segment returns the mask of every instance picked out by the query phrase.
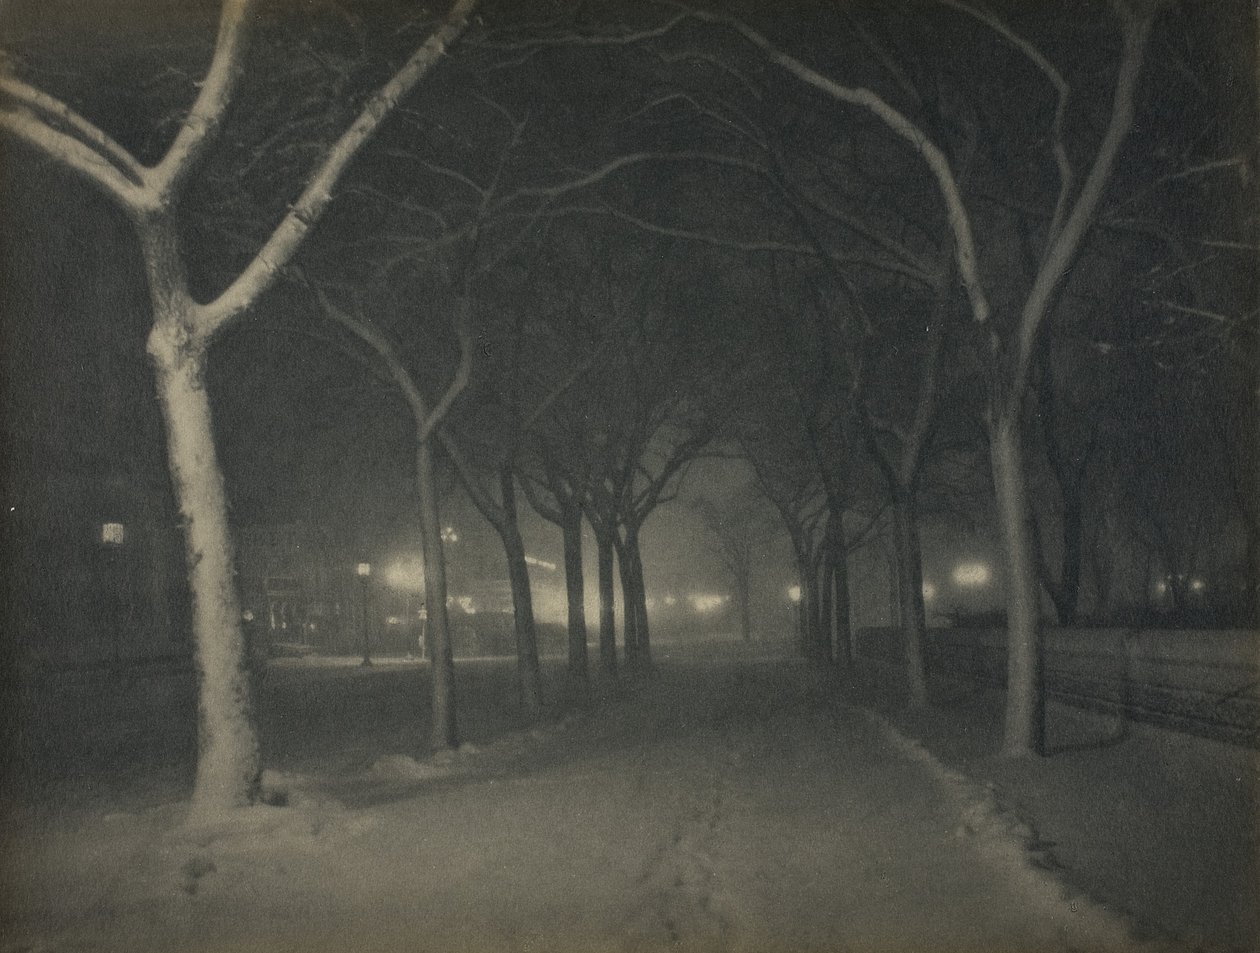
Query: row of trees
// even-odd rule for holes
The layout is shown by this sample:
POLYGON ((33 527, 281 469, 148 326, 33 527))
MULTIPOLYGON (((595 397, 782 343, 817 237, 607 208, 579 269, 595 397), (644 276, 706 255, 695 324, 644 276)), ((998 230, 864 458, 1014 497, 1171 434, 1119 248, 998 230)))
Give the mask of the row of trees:
MULTIPOLYGON (((201 689, 197 812, 250 802, 258 777, 227 515, 204 372, 213 341, 251 316, 290 336, 295 348, 348 362, 382 414, 403 414, 414 484, 434 657, 433 744, 450 747, 458 738, 440 526, 440 470, 448 471, 500 536, 513 596, 521 703, 530 717, 542 710, 538 655, 517 493, 560 529, 564 543, 572 690, 582 692, 588 674, 581 547, 583 519, 598 541, 600 667, 615 673, 614 571, 621 576, 625 665, 648 672, 651 649, 641 532, 703 451, 744 456, 791 539, 801 583, 801 633, 807 654, 820 661, 850 659, 848 553, 881 527, 891 527, 911 702, 929 702, 919 525, 923 509, 957 504, 982 459, 1002 533, 1010 640, 1005 753, 1041 749, 1041 585, 1066 621, 1078 605, 1087 507, 1105 421, 1123 416, 1122 394, 1102 383, 1117 370, 1194 362, 1204 406, 1221 406, 1218 441, 1245 526, 1248 569, 1255 571, 1257 525, 1245 488, 1255 469, 1242 435, 1255 418, 1254 391, 1221 389, 1211 376, 1224 366, 1242 383, 1252 368, 1254 286, 1242 260, 1254 249, 1248 154, 1234 130, 1254 127, 1254 103, 1225 98, 1229 76, 1207 77, 1189 49, 1173 49, 1179 72, 1147 66, 1150 43, 1225 43, 1202 32, 1216 20, 1134 0, 1073 28, 1027 13, 1014 23, 953 0, 929 11, 894 8, 802 26, 777 10, 752 11, 747 21, 687 8, 661 21, 636 8, 523 24, 494 9, 470 34, 476 0, 459 0, 434 23, 376 9, 344 31, 335 6, 308 23, 295 13, 262 18, 252 0, 225 0, 211 52, 177 51, 180 80, 143 85, 151 127, 107 133, 89 78, 71 69, 59 90, 49 64, 84 51, 19 36, 17 70, 0 81, 0 130, 98 190, 126 214, 141 253, 153 319, 147 346, 164 415, 171 477, 184 523, 201 689), (1203 126, 1156 121, 1168 99, 1210 102, 1203 126), (280 80, 247 79, 252 33, 280 80), (1043 473, 1056 483, 1059 506, 1035 506, 1043 473)), ((733 574, 747 574, 749 543, 722 533, 733 574)), ((1130 486, 1163 515, 1165 479, 1130 486)))

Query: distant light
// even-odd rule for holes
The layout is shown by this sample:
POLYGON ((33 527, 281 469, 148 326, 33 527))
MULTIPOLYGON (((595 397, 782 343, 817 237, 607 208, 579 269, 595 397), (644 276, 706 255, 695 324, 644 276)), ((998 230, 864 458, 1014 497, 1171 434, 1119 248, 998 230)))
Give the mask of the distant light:
POLYGON ((425 577, 423 563, 420 559, 403 559, 391 565, 385 571, 384 576, 386 584, 394 588, 406 591, 416 592, 423 591, 425 584, 425 577))
POLYGON ((671 607, 677 604, 677 598, 673 595, 667 595, 664 599, 664 605, 671 607))
POLYGON ((787 590, 787 595, 790 601, 794 603, 800 603, 802 596, 802 591, 800 585, 792 585, 787 590))
POLYGON ((526 555, 525 562, 529 565, 538 567, 550 571, 555 571, 557 567, 556 563, 536 558, 532 556, 526 555))
POLYGON ((688 596, 688 600, 696 612, 702 614, 708 613, 713 611, 726 602, 726 597, 722 595, 708 594, 692 594, 688 596))
POLYGON ((366 578, 371 575, 371 564, 368 562, 359 562, 356 567, 356 573, 358 576, 366 578))
POLYGON ((1200 578, 1193 578, 1190 583, 1190 591, 1197 593, 1202 593, 1206 588, 1206 581, 1200 578))
POLYGON ((126 533, 124 524, 117 522, 106 522, 101 525, 101 541, 104 545, 111 546, 119 546, 123 545, 125 541, 126 533))
POLYGON ((475 605, 471 596, 448 596, 447 601, 448 607, 453 606, 458 606, 465 614, 475 614, 476 610, 475 605))
POLYGON ((459 536, 453 527, 448 526, 443 528, 440 535, 443 542, 450 543, 455 543, 459 541, 459 536))
POLYGON ((922 592, 924 600, 929 601, 933 600, 937 594, 937 588, 935 584, 931 582, 924 582, 922 586, 922 592))
POLYGON ((982 563, 962 563, 954 568, 951 578, 956 585, 967 588, 979 587, 988 584, 991 578, 991 572, 989 567, 982 563))

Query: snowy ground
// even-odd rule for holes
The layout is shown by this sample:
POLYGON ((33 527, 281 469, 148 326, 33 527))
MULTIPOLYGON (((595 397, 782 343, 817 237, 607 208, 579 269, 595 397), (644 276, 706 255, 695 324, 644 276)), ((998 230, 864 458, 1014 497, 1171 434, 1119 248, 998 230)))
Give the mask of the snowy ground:
MULTIPOLYGON (((425 732, 419 667, 273 667, 260 687, 260 714, 272 785, 287 792, 287 806, 252 808, 219 828, 185 829, 179 797, 187 775, 173 746, 169 765, 115 743, 113 763, 126 766, 127 784, 97 785, 91 771, 12 786, 5 827, 3 928, 0 950, 439 950, 443 951, 852 950, 1110 950, 1142 948, 1125 923, 1032 862, 1025 848, 1030 831, 999 808, 992 792, 949 769, 866 710, 836 703, 834 690, 786 655, 749 653, 724 661, 677 653, 662 658, 660 679, 529 731, 512 731, 511 667, 492 662, 461 664, 458 684, 469 745, 457 753, 416 759, 425 732)), ((133 744, 155 737, 150 726, 132 733, 133 744)))

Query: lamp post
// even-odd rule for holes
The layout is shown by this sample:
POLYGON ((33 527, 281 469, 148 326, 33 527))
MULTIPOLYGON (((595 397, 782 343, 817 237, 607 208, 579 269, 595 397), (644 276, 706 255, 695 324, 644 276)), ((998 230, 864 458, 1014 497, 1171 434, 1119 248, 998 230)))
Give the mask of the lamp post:
POLYGON ((369 581, 371 573, 371 564, 365 561, 357 564, 356 573, 360 580, 361 588, 361 622, 362 656, 361 666, 371 666, 369 624, 368 611, 369 581))
POLYGON ((113 663, 115 667, 121 665, 121 631, 125 621, 124 612, 125 605, 123 573, 120 568, 122 548, 126 540, 126 526, 120 522, 103 522, 100 527, 100 542, 106 554, 107 565, 110 567, 108 584, 111 589, 111 601, 114 606, 112 625, 112 649, 113 663))

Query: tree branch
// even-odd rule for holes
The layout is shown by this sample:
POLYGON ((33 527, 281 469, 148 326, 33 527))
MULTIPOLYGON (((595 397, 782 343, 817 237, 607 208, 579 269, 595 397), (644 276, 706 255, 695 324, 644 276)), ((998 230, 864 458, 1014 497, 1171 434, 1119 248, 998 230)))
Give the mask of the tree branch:
POLYGON ((250 263, 215 301, 203 306, 200 315, 207 335, 212 334, 247 308, 274 283, 281 268, 289 262, 311 228, 331 202, 333 188, 356 154, 374 134, 399 101, 413 89, 438 63, 448 47, 466 31, 469 17, 478 0, 456 0, 443 22, 392 78, 371 97, 357 118, 336 142, 297 200, 250 263))
POLYGON ((723 25, 735 31, 761 50, 773 63, 834 99, 863 108, 875 115, 891 131, 910 145, 926 163, 937 183, 954 239, 959 274, 969 298, 974 319, 981 325, 988 323, 990 309, 978 269, 978 259, 969 215, 947 157, 919 126, 872 91, 866 88, 845 86, 819 73, 799 60, 781 50, 760 33, 738 20, 694 9, 691 14, 702 21, 723 25))
POLYGON ((1013 394, 1022 394, 1028 378, 1037 336, 1069 267, 1074 260, 1091 225, 1122 144, 1132 126, 1138 81, 1153 20, 1150 15, 1122 15, 1123 53, 1117 76, 1111 114, 1102 140, 1081 190, 1059 234, 1047 248, 1032 288, 1022 310, 1018 330, 1018 342, 1010 384, 1013 394))
POLYGON ((960 0, 938 0, 943 4, 974 18, 996 32, 1018 50, 1044 74, 1057 92, 1057 101, 1052 127, 1052 149, 1059 176, 1060 187, 1047 236, 1047 250, 1058 236, 1066 211, 1074 176, 1072 167, 1063 140, 1064 125, 1070 88, 1059 70, 1030 42, 1014 33, 1008 26, 986 11, 981 11, 960 0))
POLYGON ((64 127, 72 137, 108 161, 135 187, 143 184, 146 171, 133 155, 102 130, 64 102, 14 77, 0 75, 0 93, 34 113, 33 121, 64 127))
POLYGON ((85 180, 103 192, 130 214, 135 214, 141 205, 142 192, 119 169, 106 155, 72 135, 59 131, 25 110, 0 109, 0 128, 85 180))
POLYGON ((245 49, 252 22, 257 16, 253 8, 255 0, 224 0, 213 55, 196 99, 180 127, 175 139, 161 160, 145 177, 153 190, 152 196, 158 207, 165 207, 176 196, 221 127, 241 75, 245 49))

